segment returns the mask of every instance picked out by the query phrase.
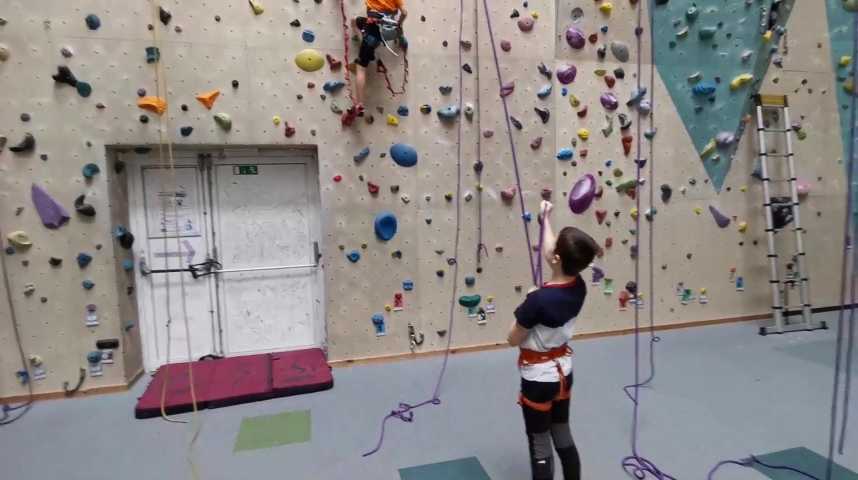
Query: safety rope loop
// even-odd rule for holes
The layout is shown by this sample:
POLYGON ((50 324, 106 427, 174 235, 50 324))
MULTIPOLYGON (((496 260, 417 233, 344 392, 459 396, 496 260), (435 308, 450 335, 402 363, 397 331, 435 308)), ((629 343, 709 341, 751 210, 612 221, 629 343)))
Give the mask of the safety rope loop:
POLYGON ((353 106, 356 104, 352 86, 349 64, 349 29, 348 18, 346 14, 345 4, 345 0, 340 0, 340 8, 342 19, 344 50, 344 58, 343 63, 345 71, 344 74, 345 81, 347 88, 348 96, 353 106))

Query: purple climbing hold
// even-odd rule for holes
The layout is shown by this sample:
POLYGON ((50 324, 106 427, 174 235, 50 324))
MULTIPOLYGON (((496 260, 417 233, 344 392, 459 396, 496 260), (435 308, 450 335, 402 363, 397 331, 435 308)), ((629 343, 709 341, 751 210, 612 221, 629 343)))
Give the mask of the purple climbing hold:
POLYGON ((722 213, 715 207, 710 205, 709 209, 717 225, 721 228, 726 228, 730 223, 730 218, 722 213))
POLYGON ((573 65, 566 65, 561 67, 557 71, 557 77, 561 84, 565 85, 574 82, 577 74, 577 68, 573 65))
POLYGON ((500 96, 502 97, 506 97, 510 95, 514 92, 515 86, 515 85, 514 81, 512 81, 502 85, 500 89, 500 96))
POLYGON ((70 217, 65 208, 57 202, 42 188, 34 184, 31 189, 32 200, 39 215, 43 223, 47 228, 56 229, 60 227, 69 221, 70 217))
POLYGON ((576 214, 582 214, 590 207, 595 197, 597 183, 595 177, 591 174, 587 174, 577 181, 569 193, 569 198, 568 203, 572 212, 576 214))
POLYGON ((500 47, 504 52, 508 52, 511 51, 512 46, 510 42, 507 40, 502 40, 500 43, 500 47))
POLYGON ((572 26, 567 29, 565 34, 567 43, 574 49, 582 49, 586 44, 586 38, 583 32, 576 27, 572 26))
POLYGON ((608 92, 604 93, 600 96, 600 101, 603 107, 608 110, 612 111, 618 109, 618 101, 616 97, 615 97, 613 93, 608 92))
POLYGON ((719 148, 723 149, 727 148, 734 143, 736 139, 735 135, 731 132, 724 131, 717 134, 715 140, 716 144, 719 148))

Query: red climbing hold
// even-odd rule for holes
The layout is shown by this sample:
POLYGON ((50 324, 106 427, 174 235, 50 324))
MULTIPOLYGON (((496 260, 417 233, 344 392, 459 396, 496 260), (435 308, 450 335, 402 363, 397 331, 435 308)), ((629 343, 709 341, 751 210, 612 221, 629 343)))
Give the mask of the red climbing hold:
POLYGON ((583 159, 587 158, 588 153, 588 149, 583 149, 579 152, 579 156, 583 159))
POLYGON ((371 195, 376 195, 379 193, 380 187, 372 182, 368 182, 367 184, 368 190, 371 195))
POLYGON ((500 192, 501 198, 506 202, 510 202, 515 198, 516 192, 516 187, 514 186, 508 187, 510 188, 505 189, 500 192))
POLYGON ((598 40, 598 35, 594 33, 594 34, 589 35, 588 39, 591 44, 595 44, 598 40))
POLYGON ((615 84, 616 80, 613 76, 607 75, 604 78, 605 82, 608 87, 609 88, 613 88, 615 84))
POLYGON ((577 116, 580 118, 585 118, 588 112, 588 107, 585 106, 585 107, 577 112, 577 116))
POLYGON ((531 149, 536 150, 540 148, 543 142, 543 137, 537 137, 531 141, 530 145, 531 149))
POLYGON ((342 176, 340 175, 336 175, 333 177, 333 181, 337 183, 341 182, 342 180, 342 176))
POLYGON ((342 61, 336 59, 329 54, 327 54, 326 57, 329 67, 331 71, 335 71, 339 70, 342 66, 342 61))
POLYGON ((613 238, 611 237, 607 237, 605 241, 605 247, 606 249, 610 249, 613 245, 613 238))
POLYGON ((603 223, 606 218, 608 212, 605 210, 601 209, 597 209, 595 212, 596 218, 599 225, 603 224, 603 223))
POLYGON ((624 153, 627 157, 630 153, 631 149, 633 140, 633 136, 623 136, 621 140, 622 140, 622 142, 624 153))
POLYGON ((284 122, 285 127, 284 129, 284 133, 285 137, 290 138, 295 135, 296 131, 296 129, 287 122, 284 122))

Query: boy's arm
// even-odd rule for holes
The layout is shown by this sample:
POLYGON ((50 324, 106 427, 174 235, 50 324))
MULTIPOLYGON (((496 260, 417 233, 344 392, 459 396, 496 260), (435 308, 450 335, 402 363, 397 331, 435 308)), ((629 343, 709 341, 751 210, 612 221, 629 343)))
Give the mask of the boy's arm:
POLYGON ((511 325, 507 340, 510 345, 515 347, 520 345, 524 342, 527 337, 529 330, 521 326, 517 321, 513 321, 512 325, 511 325))
POLYGON ((400 27, 403 26, 405 20, 408 15, 408 13, 404 5, 400 5, 399 10, 400 15, 399 17, 399 21, 400 27))
POLYGON ((542 253, 547 262, 553 259, 556 246, 556 236, 551 224, 550 215, 553 210, 553 204, 547 201, 543 201, 540 207, 543 226, 543 242, 542 253))

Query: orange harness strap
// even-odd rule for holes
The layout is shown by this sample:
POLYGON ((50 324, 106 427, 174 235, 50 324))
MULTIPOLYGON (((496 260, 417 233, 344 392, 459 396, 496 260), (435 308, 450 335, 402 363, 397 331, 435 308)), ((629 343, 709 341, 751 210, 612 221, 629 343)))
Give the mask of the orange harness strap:
POLYGON ((571 399, 571 386, 568 384, 557 359, 573 353, 572 349, 567 345, 565 345, 551 350, 547 352, 539 352, 525 349, 521 349, 519 359, 519 366, 530 365, 548 362, 554 362, 560 381, 560 390, 556 396, 551 400, 544 402, 536 402, 528 399, 522 394, 519 395, 519 404, 541 412, 549 412, 554 402, 571 399))

